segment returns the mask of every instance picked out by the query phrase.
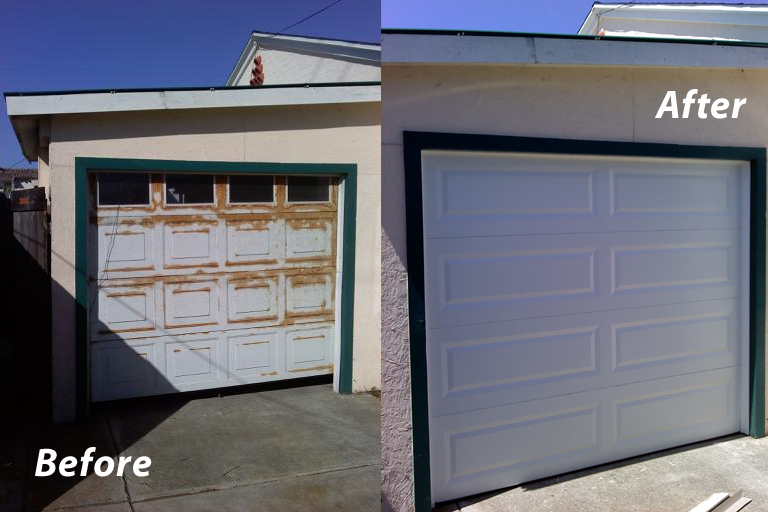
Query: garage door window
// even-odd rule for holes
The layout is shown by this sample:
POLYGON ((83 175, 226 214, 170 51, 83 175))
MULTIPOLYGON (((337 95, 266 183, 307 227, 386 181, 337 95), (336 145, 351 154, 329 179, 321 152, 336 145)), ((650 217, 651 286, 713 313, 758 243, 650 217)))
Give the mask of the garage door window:
POLYGON ((149 175, 145 173, 98 173, 98 204, 101 206, 141 206, 149 204, 149 175))
POLYGON ((253 175, 247 176, 229 176, 229 204, 274 203, 274 176, 253 175))
POLYGON ((185 204, 212 204, 214 201, 214 179, 212 175, 178 174, 166 175, 166 205, 185 204))
POLYGON ((297 177, 290 177, 288 180, 288 202, 296 203, 300 202, 304 203, 309 202, 328 202, 330 197, 329 189, 330 181, 328 177, 312 177, 301 176, 297 177))

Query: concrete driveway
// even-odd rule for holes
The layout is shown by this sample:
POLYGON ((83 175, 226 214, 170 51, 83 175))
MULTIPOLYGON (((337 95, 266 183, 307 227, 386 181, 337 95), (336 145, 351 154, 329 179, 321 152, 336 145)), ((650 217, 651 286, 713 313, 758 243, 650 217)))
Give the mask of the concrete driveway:
POLYGON ((735 492, 743 488, 744 496, 753 500, 742 512, 768 512, 768 438, 756 439, 741 434, 726 437, 587 469, 441 505, 435 509, 440 512, 562 512, 687 512, 715 492, 735 492))
POLYGON ((192 399, 180 396, 116 403, 95 409, 87 422, 71 425, 39 427, 33 425, 20 435, 27 448, 15 463, 24 466, 25 481, 16 483, 16 504, 6 497, 6 510, 53 510, 62 509, 112 512, 273 510, 356 511, 380 510, 380 399, 370 395, 343 396, 333 393, 330 383, 300 387, 192 399), (66 455, 81 456, 89 445, 97 448, 96 455, 150 456, 152 463, 147 477, 138 478, 130 470, 126 476, 97 477, 91 470, 87 477, 33 477, 39 447, 55 448, 59 460, 66 455))

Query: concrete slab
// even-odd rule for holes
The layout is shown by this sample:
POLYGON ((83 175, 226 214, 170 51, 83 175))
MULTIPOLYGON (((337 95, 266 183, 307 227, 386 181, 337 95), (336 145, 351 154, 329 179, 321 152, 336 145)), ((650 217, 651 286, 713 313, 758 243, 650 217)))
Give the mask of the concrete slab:
POLYGON ((87 476, 81 477, 78 469, 75 477, 63 477, 56 471, 53 475, 45 477, 35 477, 34 474, 40 448, 50 448, 55 450, 57 454, 56 462, 67 456, 73 456, 79 459, 88 447, 96 447, 94 459, 103 456, 115 457, 112 439, 109 430, 107 419, 101 415, 93 415, 88 421, 74 424, 32 427, 29 437, 27 472, 24 507, 28 510, 53 509, 88 505, 116 503, 126 501, 125 487, 122 478, 116 476, 100 477, 93 473, 92 466, 87 476))
POLYGON ((87 512, 128 512, 129 498, 148 510, 251 510, 259 500, 276 510, 380 510, 380 399, 369 395, 343 396, 333 393, 330 383, 217 396, 181 395, 158 399, 144 399, 95 406, 88 421, 65 425, 42 425, 42 421, 29 418, 19 420, 17 447, 0 452, 0 512, 65 509, 87 512), (152 461, 147 478, 138 478, 129 470, 125 478, 115 476, 97 477, 91 463, 87 476, 63 477, 33 477, 39 448, 54 448, 60 459, 69 455, 79 458, 89 446, 96 446, 95 456, 150 456, 152 461))
MULTIPOLYGON (((152 460, 149 477, 140 478, 130 473, 126 476, 129 492, 134 501, 184 493, 192 493, 344 468, 380 464, 380 400, 368 395, 341 396, 333 392, 330 384, 199 399, 183 403, 146 401, 139 412, 133 405, 109 409, 109 419, 121 456, 149 456, 152 460)), ((368 490, 379 499, 378 484, 368 490)))
POLYGON ((513 511, 518 512, 575 511, 668 512, 686 512, 716 492, 735 492, 742 488, 745 496, 753 500, 744 510, 750 512, 768 511, 768 438, 756 439, 741 435, 728 437, 653 454, 538 481, 460 501, 457 504, 461 512, 513 511))
POLYGON ((292 478, 265 483, 215 491, 143 502, 134 502, 133 506, 134 512, 163 512, 167 511, 204 512, 215 510, 223 512, 238 512, 244 510, 286 511, 303 510, 318 512, 371 512, 380 510, 380 466, 376 466, 323 473, 302 478, 292 478))
POLYGON ((128 502, 121 503, 102 505, 96 505, 83 507, 79 507, 66 509, 66 512, 133 512, 128 502))

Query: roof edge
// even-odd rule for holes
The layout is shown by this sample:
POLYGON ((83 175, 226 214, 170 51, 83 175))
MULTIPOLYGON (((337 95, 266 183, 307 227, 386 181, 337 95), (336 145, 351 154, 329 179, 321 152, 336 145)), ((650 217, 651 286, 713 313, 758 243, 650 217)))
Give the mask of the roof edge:
POLYGON ((768 69, 768 43, 749 43, 717 40, 655 39, 640 37, 608 36, 558 36, 535 34, 437 31, 385 31, 383 38, 384 45, 383 64, 416 65, 530 65, 659 67, 747 69, 768 69))
POLYGON ((372 86, 381 86, 381 81, 368 81, 364 82, 340 82, 318 83, 281 84, 252 86, 218 86, 180 87, 146 88, 104 89, 66 90, 36 91, 10 91, 2 93, 5 97, 28 96, 63 95, 79 94, 128 93, 159 92, 213 91, 261 90, 278 89, 328 88, 333 87, 349 87, 372 86))
POLYGON ((768 42, 746 41, 738 41, 711 39, 656 38, 623 36, 601 36, 586 34, 558 34, 527 32, 513 32, 443 29, 418 29, 382 28, 382 35, 413 35, 436 36, 440 35, 461 36, 492 37, 521 38, 565 39, 576 40, 593 40, 664 43, 730 46, 736 46, 768 48, 768 42))
POLYGON ((251 34, 234 67, 226 80, 227 85, 236 84, 247 71, 251 61, 254 57, 258 48, 275 49, 281 49, 287 51, 294 51, 334 58, 349 60, 363 64, 381 64, 381 44, 359 42, 304 36, 297 36, 254 31, 251 34))
POLYGON ((306 35, 288 34, 257 30, 253 30, 251 34, 253 35, 266 36, 277 39, 292 39, 315 40, 329 43, 339 43, 342 45, 356 45, 376 47, 381 47, 380 43, 364 41, 339 39, 327 37, 306 35))

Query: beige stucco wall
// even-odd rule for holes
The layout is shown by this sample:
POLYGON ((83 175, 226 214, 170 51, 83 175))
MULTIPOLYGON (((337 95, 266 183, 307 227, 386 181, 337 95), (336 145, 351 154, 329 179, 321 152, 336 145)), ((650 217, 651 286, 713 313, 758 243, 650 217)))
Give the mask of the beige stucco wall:
POLYGON ((38 164, 38 186, 45 188, 47 198, 50 194, 50 169, 48 163, 49 156, 48 152, 48 148, 40 148, 37 162, 38 164))
POLYGON ((54 384, 54 415, 60 421, 73 419, 75 383, 75 335, 74 326, 75 260, 74 165, 76 156, 123 158, 265 162, 354 163, 358 166, 358 191, 356 231, 355 306, 353 368, 353 390, 358 391, 380 388, 380 240, 377 232, 380 221, 380 103, 357 104, 148 112, 56 116, 52 119, 50 152, 52 276, 53 280, 54 384))
POLYGON ((398 511, 413 510, 413 480, 410 411, 410 381, 407 314, 405 215, 402 130, 414 130, 600 140, 767 147, 768 140, 768 70, 651 68, 452 65, 448 66, 399 66, 383 64, 382 133, 382 370, 382 495, 385 506, 398 511), (738 119, 699 119, 695 114, 689 119, 654 118, 668 90, 676 90, 679 97, 693 87, 713 98, 749 98, 738 119))

